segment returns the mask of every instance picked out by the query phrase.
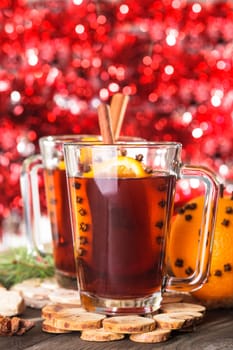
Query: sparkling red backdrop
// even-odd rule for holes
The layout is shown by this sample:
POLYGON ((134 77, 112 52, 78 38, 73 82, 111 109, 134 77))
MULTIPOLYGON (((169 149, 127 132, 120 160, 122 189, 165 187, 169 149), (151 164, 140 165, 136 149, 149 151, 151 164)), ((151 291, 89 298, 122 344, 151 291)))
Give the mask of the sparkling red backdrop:
POLYGON ((233 112, 233 6, 231 1, 137 0, 91 0, 1 0, 0 5, 0 184, 0 223, 9 217, 14 221, 21 215, 22 206, 19 185, 19 177, 22 161, 27 156, 37 151, 39 137, 50 134, 77 133, 98 133, 96 108, 100 100, 108 102, 114 92, 121 91, 130 95, 130 101, 121 134, 141 136, 151 140, 172 140, 182 142, 184 147, 183 161, 207 165, 226 179, 233 180, 233 130, 232 126, 233 112))

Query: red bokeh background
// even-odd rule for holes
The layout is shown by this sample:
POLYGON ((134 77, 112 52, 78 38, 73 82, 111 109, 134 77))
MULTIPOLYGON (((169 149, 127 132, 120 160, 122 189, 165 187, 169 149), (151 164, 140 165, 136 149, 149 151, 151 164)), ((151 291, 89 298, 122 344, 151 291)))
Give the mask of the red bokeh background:
POLYGON ((139 0, 92 0, 1 0, 0 5, 0 190, 0 225, 10 221, 16 226, 22 215, 22 203, 20 194, 19 177, 23 159, 38 151, 38 137, 51 134, 78 133, 99 133, 96 110, 100 101, 109 102, 113 93, 119 91, 131 96, 121 134, 139 136, 152 140, 168 141, 172 140, 183 142, 183 161, 202 164, 212 169, 230 183, 233 178, 233 130, 232 126, 233 112, 233 6, 231 1, 139 0))

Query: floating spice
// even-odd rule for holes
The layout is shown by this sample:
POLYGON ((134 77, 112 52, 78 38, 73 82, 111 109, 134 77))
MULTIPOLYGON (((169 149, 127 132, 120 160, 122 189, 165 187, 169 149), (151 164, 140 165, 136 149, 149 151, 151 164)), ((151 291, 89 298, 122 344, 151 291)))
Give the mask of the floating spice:
POLYGON ((177 258, 175 262, 175 266, 179 267, 183 267, 184 266, 184 262, 183 259, 177 258))
POLYGON ((135 159, 141 162, 143 159, 143 155, 141 154, 138 154, 138 156, 137 154, 135 158, 137 158, 135 159))
POLYGON ((222 225, 228 227, 230 223, 230 220, 224 218, 222 222, 221 223, 222 225))
POLYGON ((122 156, 126 156, 127 154, 127 150, 122 148, 121 150, 121 154, 122 156))
POLYGON ((187 221, 191 221, 192 219, 192 215, 191 214, 187 214, 186 216, 185 214, 185 220, 187 221))
POLYGON ((82 204, 81 203, 83 202, 83 198, 79 196, 77 196, 76 199, 76 203, 82 204))
POLYGON ((86 236, 80 236, 80 244, 83 245, 87 244, 88 242, 88 240, 86 236))
POLYGON ((162 229, 164 224, 163 221, 159 221, 155 223, 155 227, 159 227, 157 228, 162 229))
POLYGON ((228 214, 232 214, 233 212, 233 207, 226 207, 225 213, 226 212, 228 214))
POLYGON ((179 208, 178 213, 180 214, 184 214, 185 212, 185 208, 181 207, 183 208, 179 208))
POLYGON ((193 210, 197 209, 197 203, 193 202, 194 203, 190 203, 185 206, 185 209, 189 210, 193 210))
POLYGON ((157 204, 162 208, 164 208, 166 206, 166 202, 163 198, 163 200, 162 200, 157 204))
POLYGON ((79 189, 81 188, 81 184, 79 182, 75 182, 73 186, 74 186, 74 188, 78 190, 79 189))
POLYGON ((86 214, 86 210, 84 208, 80 208, 79 211, 78 211, 81 216, 85 216, 86 214))
POLYGON ((222 275, 222 271, 221 270, 217 270, 214 272, 214 276, 216 276, 221 277, 222 275))
POLYGON ((228 263, 224 265, 224 271, 227 272, 232 271, 232 267, 230 263, 228 263))
POLYGON ((88 231, 89 225, 85 223, 80 223, 80 230, 84 232, 88 231))
POLYGON ((193 274, 194 272, 194 270, 190 267, 188 267, 185 271, 185 273, 189 276, 193 274))

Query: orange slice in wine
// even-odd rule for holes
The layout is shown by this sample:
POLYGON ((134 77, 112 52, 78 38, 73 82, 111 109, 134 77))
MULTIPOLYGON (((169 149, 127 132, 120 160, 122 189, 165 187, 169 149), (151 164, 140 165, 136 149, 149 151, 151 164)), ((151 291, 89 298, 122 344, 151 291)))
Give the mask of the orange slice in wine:
POLYGON ((125 156, 119 156, 108 161, 94 164, 90 169, 90 170, 84 173, 84 177, 115 177, 126 178, 143 177, 147 177, 150 175, 145 169, 142 162, 133 158, 125 156))

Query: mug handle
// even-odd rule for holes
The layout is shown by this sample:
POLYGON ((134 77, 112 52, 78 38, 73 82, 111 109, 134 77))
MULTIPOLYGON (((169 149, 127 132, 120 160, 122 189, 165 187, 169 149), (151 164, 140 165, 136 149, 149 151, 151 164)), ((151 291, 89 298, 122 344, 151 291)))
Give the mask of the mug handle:
MULTIPOLYGON (((214 238, 214 234, 217 211, 218 201, 221 185, 215 174, 205 167, 190 165, 182 165, 180 169, 179 179, 197 179, 205 183, 206 189, 204 199, 204 203, 201 220, 200 239, 199 243, 196 268, 193 274, 187 278, 183 278, 166 275, 164 282, 164 291, 176 290, 189 292, 200 288, 205 282, 208 276, 210 265, 212 249, 214 238)), ((166 260, 170 258, 167 256, 166 260)), ((169 236, 168 241, 169 243, 169 236)))
POLYGON ((44 234, 45 228, 46 224, 46 235, 51 236, 51 231, 49 223, 46 223, 45 219, 42 214, 42 210, 40 202, 39 179, 39 172, 44 170, 41 154, 37 154, 27 158, 23 161, 21 170, 20 179, 20 185, 21 195, 23 203, 23 211, 25 227, 25 232, 28 244, 28 250, 32 253, 37 253, 42 256, 51 255, 52 253, 52 238, 49 239, 49 243, 45 243, 42 238, 44 234))

